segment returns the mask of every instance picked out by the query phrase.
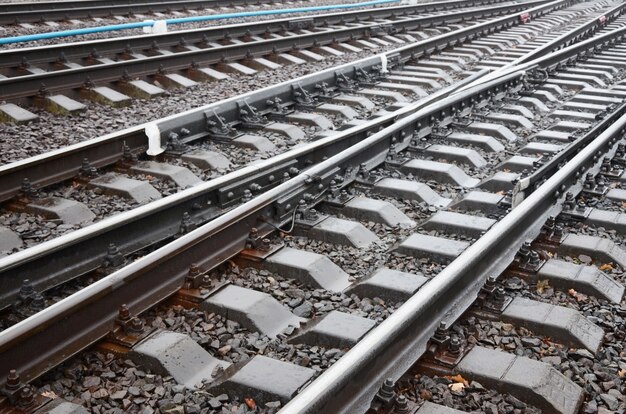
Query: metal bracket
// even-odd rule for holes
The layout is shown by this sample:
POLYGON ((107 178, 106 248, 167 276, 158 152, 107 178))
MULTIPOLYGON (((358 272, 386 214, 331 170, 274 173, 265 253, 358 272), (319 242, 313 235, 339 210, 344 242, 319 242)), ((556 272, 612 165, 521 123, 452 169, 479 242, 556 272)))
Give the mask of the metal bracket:
POLYGON ((217 141, 224 142, 229 142, 243 134, 237 132, 232 126, 225 122, 225 118, 218 115, 215 109, 211 109, 204 112, 207 130, 211 138, 217 141))
POLYGON ((292 92, 294 99, 296 103, 296 107, 311 110, 316 108, 319 104, 316 98, 307 91, 302 87, 301 83, 297 82, 299 83, 292 85, 292 92))
POLYGON ((257 112, 256 108, 248 104, 247 100, 238 101, 237 104, 239 116, 242 122, 241 126, 245 128, 254 129, 261 129, 265 127, 269 122, 266 117, 262 115, 257 112))

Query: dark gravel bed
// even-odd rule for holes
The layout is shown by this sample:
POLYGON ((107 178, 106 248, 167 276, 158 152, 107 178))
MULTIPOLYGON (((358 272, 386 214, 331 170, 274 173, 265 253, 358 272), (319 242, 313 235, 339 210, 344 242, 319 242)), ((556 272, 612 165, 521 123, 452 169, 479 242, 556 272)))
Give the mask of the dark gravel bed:
POLYGON ((592 322, 605 330, 605 340, 598 353, 594 355, 586 349, 569 348, 548 338, 539 336, 527 329, 496 321, 492 321, 471 317, 462 321, 461 326, 468 342, 502 350, 551 364, 562 373, 583 388, 587 394, 585 403, 582 409, 583 413, 603 413, 624 412, 626 405, 626 314, 625 301, 620 306, 582 294, 570 289, 566 292, 555 290, 545 283, 530 286, 523 281, 515 278, 503 281, 502 285, 510 296, 521 296, 540 301, 576 309, 592 322))
POLYGON ((225 394, 213 395, 201 389, 188 389, 176 383, 173 378, 152 374, 129 360, 94 351, 87 351, 56 368, 34 383, 38 392, 53 398, 60 398, 84 406, 91 412, 97 414, 121 414, 125 413, 152 414, 209 414, 228 413, 245 414, 257 412, 274 413, 278 410, 280 404, 270 404, 257 410, 250 409, 247 405, 234 402, 225 394))
POLYGON ((500 414, 540 414, 540 410, 521 401, 509 394, 502 394, 484 387, 479 382, 466 379, 460 376, 430 376, 417 374, 413 376, 406 375, 397 382, 396 391, 409 399, 420 403, 426 401, 471 413, 500 414))

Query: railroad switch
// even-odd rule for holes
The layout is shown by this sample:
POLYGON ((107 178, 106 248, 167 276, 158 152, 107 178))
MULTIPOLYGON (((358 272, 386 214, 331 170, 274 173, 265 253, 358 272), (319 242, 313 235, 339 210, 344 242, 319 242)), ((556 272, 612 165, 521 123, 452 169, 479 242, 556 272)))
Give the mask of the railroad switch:
POLYGON ((123 265, 125 260, 123 255, 119 249, 114 243, 110 243, 107 249, 107 253, 104 259, 104 266, 108 268, 115 268, 119 267, 123 265))
POLYGON ((183 235, 188 233, 196 229, 198 225, 193 220, 188 212, 184 212, 181 221, 181 223, 179 231, 179 235, 183 235))

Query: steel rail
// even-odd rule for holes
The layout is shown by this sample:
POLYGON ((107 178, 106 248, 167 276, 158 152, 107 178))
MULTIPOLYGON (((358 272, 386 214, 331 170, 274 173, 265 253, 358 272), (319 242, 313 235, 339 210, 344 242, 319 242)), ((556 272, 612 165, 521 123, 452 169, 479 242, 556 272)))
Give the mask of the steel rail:
MULTIPOLYGON (((190 263, 197 263, 203 268, 211 268, 238 253, 244 245, 250 229, 255 226, 262 232, 269 228, 266 223, 259 221, 260 216, 277 224, 291 214, 284 206, 299 200, 306 191, 315 193, 318 184, 317 177, 325 177, 321 180, 327 185, 338 169, 367 163, 371 166, 384 161, 387 150, 396 135, 394 126, 394 133, 378 133, 315 165, 290 180, 271 189, 245 204, 225 213, 199 228, 181 237, 65 299, 0 333, 0 374, 16 368, 27 382, 102 337, 112 329, 117 309, 123 304, 128 304, 133 313, 139 313, 171 295, 182 285, 190 263), (47 344, 46 349, 41 349, 42 342, 47 344), (368 151, 360 151, 365 145, 368 151)), ((422 131, 427 131, 433 123, 457 109, 464 111, 472 104, 471 99, 482 100, 522 79, 520 73, 507 79, 494 80, 490 85, 477 88, 477 94, 466 93, 462 96, 444 98, 418 111, 422 131)), ((412 126, 406 138, 410 138, 415 130, 412 126)), ((407 145, 409 140, 403 139, 401 145, 407 145)))
MULTIPOLYGON (((618 29, 602 35, 585 40, 584 39, 604 26, 597 18, 593 18, 589 22, 570 31, 564 34, 553 41, 499 68, 494 70, 488 75, 465 87, 467 89, 481 82, 484 82, 502 75, 513 70, 525 69, 533 66, 538 60, 546 64, 550 59, 554 62, 561 63, 565 54, 575 58, 581 53, 593 53, 593 48, 603 44, 605 38, 616 39, 620 36, 619 32, 625 29, 618 29), (584 45, 591 45, 586 51, 584 45), (576 48, 569 47, 577 44, 576 48)), ((603 14, 606 19, 606 24, 613 21, 623 14, 626 9, 626 3, 622 3, 603 14)), ((555 64, 548 64, 545 67, 552 70, 555 64)))
MULTIPOLYGON (((320 183, 327 184, 335 174, 353 169, 365 162, 370 168, 383 162, 392 142, 407 145, 411 138, 428 130, 434 121, 451 117, 455 109, 466 112, 477 97, 484 99, 521 83, 523 73, 517 72, 459 94, 454 94, 399 120, 391 127, 379 132, 243 205, 233 210, 26 320, 0 333, 0 373, 16 368, 27 381, 102 337, 112 329, 118 307, 126 302, 134 313, 139 313, 175 292, 184 280, 190 263, 196 263, 205 269, 213 267, 237 253, 243 246, 250 228, 257 227, 264 231, 268 220, 280 225, 290 213, 287 204, 295 205, 305 192, 315 194, 320 183), (47 347, 42 350, 41 344, 44 337, 47 347)), ((285 407, 286 412, 359 412, 378 385, 381 377, 396 376, 415 360, 438 322, 447 316, 458 315, 471 300, 467 292, 477 292, 482 280, 475 275, 495 274, 506 266, 505 256, 512 258, 517 246, 539 229, 545 217, 554 212, 554 188, 559 189, 567 182, 563 178, 574 180, 581 164, 580 157, 595 162, 593 157, 609 135, 611 144, 616 132, 622 132, 626 117, 612 126, 574 159, 576 167, 560 169, 556 185, 552 178, 524 202, 532 208, 517 208, 427 285, 332 367, 285 407), (367 387, 360 380, 358 387, 352 378, 368 379, 367 387), (339 404, 336 397, 339 393, 348 404, 339 404), (455 298, 452 314, 450 298, 455 298)))
MULTIPOLYGON (((337 171, 355 167, 366 161, 371 167, 383 161, 393 138, 405 145, 415 132, 424 133, 430 126, 429 120, 450 118, 457 109, 468 108, 475 93, 486 98, 522 81, 523 72, 514 72, 507 76, 476 87, 470 91, 450 96, 395 123, 393 127, 382 131, 240 207, 235 209, 38 314, 0 333, 0 373, 16 367, 27 380, 69 357, 111 330, 119 305, 129 303, 133 312, 140 312, 176 291, 184 279, 189 263, 195 262, 206 268, 216 265, 241 250, 250 227, 265 228, 259 217, 280 217, 273 222, 278 224, 285 215, 285 205, 300 198, 303 192, 312 190, 310 180, 327 182, 337 171)), ((483 278, 475 275, 497 274, 504 267, 522 242, 537 233, 545 217, 558 211, 555 194, 563 194, 563 186, 575 184, 580 168, 599 161, 593 156, 608 149, 625 130, 625 115, 593 141, 491 230, 365 338, 284 408, 283 412, 364 412, 364 406, 385 376, 397 377, 417 358, 439 321, 458 316, 480 288, 483 278), (354 384, 353 378, 368 379, 368 386, 354 384), (340 393, 343 402, 336 401, 340 393), (495 262, 492 257, 502 257, 495 262)))
MULTIPOLYGON (((107 253, 106 247, 113 242, 124 255, 173 238, 178 234, 183 214, 188 213, 197 224, 203 224, 225 212, 241 198, 245 190, 253 183, 260 185, 266 190, 280 184, 271 180, 270 176, 281 176, 293 168, 302 170, 365 139, 369 131, 391 125, 397 118, 446 96, 474 78, 468 78, 461 82, 438 91, 428 97, 398 111, 378 118, 366 124, 357 126, 327 138, 319 140, 188 189, 171 196, 114 216, 92 225, 0 259, 0 308, 9 306, 18 295, 23 280, 28 278, 37 289, 42 291, 102 267, 107 253), (225 197, 226 193, 234 193, 231 198, 225 197), (45 273, 38 272, 43 267, 47 269, 45 273)), ((487 71, 477 73, 474 77, 483 76, 487 71)))
MULTIPOLYGON (((9 101, 14 101, 32 96, 40 90, 43 84, 48 92, 63 91, 71 91, 83 88, 88 81, 97 84, 117 82, 125 79, 153 75, 165 68, 169 71, 179 71, 192 70, 198 66, 214 64, 224 61, 224 57, 228 56, 228 61, 233 61, 265 56, 278 52, 287 52, 292 50, 349 41, 355 38, 367 38, 375 32, 386 28, 378 24, 373 23, 367 25, 277 39, 265 40, 225 46, 221 48, 204 49, 116 62, 105 64, 53 71, 13 78, 0 79, 0 96, 9 101)), ((573 0, 552 1, 548 0, 536 0, 531 2, 476 10, 467 12, 467 16, 490 16, 509 12, 508 16, 471 26, 461 33, 457 31, 420 42, 399 49, 407 60, 411 55, 418 56, 467 40, 486 32, 495 31, 519 23, 518 14, 510 15, 524 10, 534 17, 542 15, 556 7, 563 7, 573 0), (528 6, 540 5, 527 10, 528 6)), ((390 23, 390 27, 398 31, 420 26, 422 20, 417 18, 390 23)), ((446 20, 445 15, 432 17, 448 23, 456 20, 446 20)), ((468 17, 454 15, 461 21, 468 17)))
POLYGON ((547 44, 520 58, 519 61, 514 61, 516 65, 528 62, 550 53, 555 52, 556 50, 565 48, 581 41, 605 25, 613 21, 623 14, 626 9, 626 3, 622 2, 615 7, 602 14, 606 21, 603 21, 599 18, 592 19, 585 25, 579 26, 556 39, 556 46, 552 43, 547 44))
MULTIPOLYGON (((264 228, 264 222, 258 222, 258 217, 275 218, 276 223, 290 215, 287 205, 295 205, 305 192, 314 193, 319 181, 326 182, 338 172, 351 169, 364 163, 370 168, 383 162, 392 142, 396 142, 400 150, 415 136, 425 136, 436 121, 447 122, 456 114, 468 112, 477 102, 501 93, 514 84, 520 86, 525 72, 519 71, 474 87, 470 90, 440 99, 414 113, 414 108, 407 108, 406 116, 395 119, 393 125, 374 135, 360 141, 335 157, 314 166, 286 183, 272 189, 243 206, 233 209, 193 232, 188 234, 69 298, 0 334, 0 355, 7 354, 7 360, 0 356, 0 368, 6 370, 16 368, 29 379, 46 370, 46 361, 54 365, 105 334, 112 326, 117 306, 128 302, 134 312, 140 312, 175 291, 184 278, 189 263, 198 262, 207 269, 235 254, 245 241, 249 228, 254 227, 264 228), (50 351, 37 358, 26 357, 32 353, 43 336, 56 349, 64 349, 63 357, 50 351), (87 327, 86 341, 81 342, 84 332, 77 332, 77 327, 87 327), (17 356, 11 347, 19 343, 20 352, 17 356), (105 295, 113 290, 117 293, 111 297, 105 295), (141 279, 150 284, 147 288, 142 285, 141 279), (68 335, 63 334, 69 327, 73 327, 68 335), (91 297, 87 302, 83 302, 83 297, 91 297), (311 189, 311 178, 315 187, 311 189), (137 292, 143 293, 139 298, 137 292)), ((566 51, 576 48, 571 47, 561 52, 567 62, 570 58, 566 51)), ((525 233, 516 238, 520 243, 529 234, 525 233)), ((553 64, 553 57, 545 58, 547 64, 553 64)), ((434 329, 434 322, 424 328, 434 329)), ((496 243, 501 249, 505 244, 496 243)), ((605 134, 614 130, 610 127, 605 134)), ((605 45, 612 43, 605 40, 605 45)))
POLYGON ((341 413, 357 413, 366 411, 373 396, 385 378, 398 379, 425 352, 427 344, 441 321, 452 323, 474 302, 480 289, 488 277, 497 277, 511 262, 524 241, 535 238, 548 217, 560 213, 566 190, 575 193, 581 190, 580 171, 598 171, 600 163, 596 154, 611 154, 626 131, 626 115, 622 115, 617 121, 613 123, 514 209, 423 287, 404 304, 359 342, 339 360, 285 406, 279 413, 286 414, 297 414, 326 412, 341 413))
MULTIPOLYGON (((472 81, 472 78, 437 92, 430 97, 393 114, 381 117, 367 124, 356 127, 310 145, 238 171, 157 202, 119 215, 83 229, 44 243, 0 260, 0 283, 3 293, 0 297, 0 306, 8 306, 19 291, 22 281, 27 278, 41 291, 101 267, 106 257, 106 247, 110 243, 115 243, 125 255, 145 247, 170 239, 178 233, 183 214, 188 213, 199 223, 204 223, 224 212, 239 200, 252 182, 266 190, 274 185, 270 176, 279 176, 292 168, 302 169, 309 165, 338 152, 363 139, 371 129, 389 126, 399 117, 404 116, 430 100, 438 99, 472 81), (47 270, 44 275, 37 272, 43 265, 47 270), (80 243, 81 249, 75 248, 80 243)), ((173 116, 159 123, 162 128, 172 122, 180 126, 180 116, 173 116)), ((218 103, 220 107, 236 104, 237 97, 225 102, 218 103)), ((75 154, 85 155, 79 151, 87 145, 78 143, 75 154)), ((194 109, 181 117, 193 116, 198 112, 194 109)), ((282 84, 283 90, 290 90, 290 82, 282 84)), ((142 126, 133 129, 134 133, 142 134, 142 126)), ((181 124, 189 128, 191 120, 187 119, 181 124)), ((318 80, 307 77, 308 86, 318 80)), ((370 57, 370 64, 381 62, 370 57)), ((264 90, 247 95, 264 94, 264 90)), ((21 166, 28 165, 29 160, 25 160, 21 166)), ((100 145, 105 138, 97 140, 100 145)))
MULTIPOLYGON (((96 167, 110 165, 120 160, 123 154, 122 148, 125 143, 134 152, 144 150, 147 142, 144 130, 147 125, 141 125, 65 148, 0 167, 0 201, 5 201, 15 196, 20 190, 24 178, 28 178, 34 186, 43 186, 57 183, 75 176, 82 166, 82 160, 86 158, 96 167)), ((268 97, 278 97, 284 102, 292 101, 292 85, 299 85, 310 93, 315 94, 316 85, 324 83, 332 87, 337 85, 336 74, 340 73, 351 79, 355 78, 354 68, 359 67, 366 71, 382 64, 381 57, 363 59, 271 87, 269 87, 215 104, 208 105, 157 121, 156 125, 160 131, 162 146, 166 145, 170 132, 179 133, 182 128, 189 130, 191 136, 199 137, 206 136, 206 123, 205 112, 219 108, 219 115, 225 118, 227 123, 239 122, 238 102, 245 101, 263 114, 269 109, 267 102, 268 97)), ((406 61, 412 57, 439 50, 518 23, 517 16, 494 19, 481 24, 457 30, 384 53, 386 59, 391 60, 398 56, 400 60, 406 61)), ((572 3, 572 0, 559 0, 529 10, 536 16, 572 3)), ((0 96, 3 83, 0 79, 0 96)))
MULTIPOLYGON (((127 51, 140 52, 150 50, 156 45, 160 48, 174 47, 180 45, 182 40, 186 45, 201 45, 212 41, 258 35, 263 36, 269 33, 297 29, 360 22, 377 19, 397 19, 413 14, 432 12, 497 4, 506 0, 474 0, 460 1, 455 0, 443 2, 424 3, 408 6, 387 7, 328 14, 305 16, 301 18, 287 18, 268 21, 221 25, 189 30, 171 31, 166 33, 140 36, 131 36, 26 48, 12 49, 0 51, 0 66, 5 69, 5 75, 9 75, 6 69, 22 67, 26 61, 29 65, 53 64, 59 61, 73 61, 82 60, 95 52, 100 55, 112 58, 116 55, 127 51)), ((442 20, 435 20, 432 24, 439 24, 442 20)))

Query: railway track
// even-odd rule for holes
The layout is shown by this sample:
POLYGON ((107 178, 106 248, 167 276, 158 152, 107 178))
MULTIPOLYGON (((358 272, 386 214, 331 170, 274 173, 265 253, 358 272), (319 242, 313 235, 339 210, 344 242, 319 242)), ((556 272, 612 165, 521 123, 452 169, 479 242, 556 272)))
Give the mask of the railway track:
MULTIPOLYGON (((160 36, 151 36, 137 40, 128 39, 92 42, 62 47, 43 48, 51 53, 44 64, 31 64, 32 53, 39 55, 39 48, 29 53, 20 49, 5 52, 2 59, 8 63, 4 73, 12 76, 0 80, 0 92, 7 101, 19 103, 31 100, 36 104, 63 113, 74 113, 86 108, 77 99, 92 99, 98 102, 121 106, 127 105, 131 98, 147 98, 162 95, 167 87, 192 87, 199 81, 226 79, 231 76, 248 76, 264 69, 275 69, 283 65, 303 63, 307 60, 320 61, 327 57, 365 48, 372 49, 418 40, 409 33, 448 24, 463 23, 463 19, 480 19, 525 10, 529 6, 522 4, 508 4, 498 7, 484 7, 471 12, 441 13, 425 17, 418 16, 426 7, 400 7, 396 19, 393 11, 371 11, 322 15, 315 18, 291 19, 274 24, 260 23, 182 33, 176 32, 165 37, 177 39, 174 44, 160 36), (154 80, 158 85, 147 84, 146 80, 154 80)), ((544 1, 531 4, 544 4, 549 2, 544 1)))
MULTIPOLYGON (((3 279, 5 297, 19 299, 12 309, 15 324, 0 332, 0 371, 5 372, 5 402, 32 411, 57 394, 102 409, 142 410, 161 399, 161 413, 189 408, 294 412, 446 412, 443 406, 472 407, 454 400, 489 392, 491 400, 474 397, 474 409, 517 410, 569 413, 599 409, 623 410, 624 320, 623 182, 625 113, 623 79, 625 30, 619 4, 554 2, 529 24, 505 29, 520 17, 492 20, 435 37, 362 64, 363 71, 347 71, 319 89, 324 73, 302 80, 294 94, 293 83, 279 86, 268 105, 266 96, 249 94, 245 115, 284 116, 280 103, 292 102, 297 112, 316 113, 310 97, 326 102, 328 86, 348 95, 389 82, 411 87, 412 100, 390 107, 373 119, 321 138, 246 169, 222 177, 129 212, 115 225, 124 228, 110 239, 144 235, 144 242, 119 252, 102 252, 113 218, 1 260, 3 279), (37 313, 56 298, 41 296, 41 290, 84 274, 97 281, 37 313), (95 354, 70 363, 39 380, 37 392, 23 385, 96 341, 95 354), (174 199, 184 206, 149 214, 174 199), (96 258, 101 274, 79 266, 96 258), (492 33, 459 46, 457 42, 477 33, 492 33), (385 64, 390 73, 383 79, 372 68, 385 64), (419 82, 431 96, 420 96, 411 80, 419 82), (428 73, 438 75, 439 87, 426 82, 428 73), (39 292, 21 281, 31 274, 39 292), (39 280, 40 263, 46 263, 47 274, 39 280), (67 273, 55 281, 55 267, 67 273), (452 48, 432 53, 441 44, 452 48)), ((148 150, 175 154, 210 134, 233 139, 244 123, 241 100, 231 99, 207 116, 207 107, 151 125, 157 132, 148 150)), ((131 146, 130 134, 137 134, 142 151, 147 147, 144 126, 119 134, 131 146)), ((124 155, 124 163, 135 162, 132 148, 118 151, 107 164, 124 155)), ((5 194, 28 197, 28 187, 17 193, 8 186, 5 194)), ((71 150, 83 151, 96 143, 87 143, 71 150)), ((61 152, 36 160, 64 156, 61 152)))
MULTIPOLYGON (((407 65, 408 71, 396 70, 380 82, 359 86, 351 79, 360 80, 351 65, 346 65, 346 85, 342 86, 336 68, 301 80, 296 91, 311 91, 311 105, 301 105, 293 98, 294 82, 207 107, 163 121, 157 127, 169 140, 166 151, 153 141, 151 150, 163 153, 160 159, 137 157, 148 145, 144 126, 48 155, 8 165, 0 169, 6 202, 5 218, 12 226, 4 229, 4 251, 29 247, 0 261, 0 274, 7 275, 3 280, 2 306, 7 307, 18 297, 26 278, 40 292, 81 276, 89 275, 111 262, 120 265, 119 258, 156 246, 209 221, 330 154, 338 152, 363 139, 373 129, 391 125, 409 102, 423 97, 422 89, 414 84, 422 84, 431 93, 439 90, 431 99, 444 96, 454 88, 452 76, 461 79, 471 75, 476 59, 470 58, 465 73, 458 73, 462 58, 453 56, 468 56, 463 47, 442 53, 440 62, 434 54, 427 60, 410 60, 407 65), (236 144, 242 140, 257 141, 257 150, 261 151, 259 142, 273 147, 272 153, 283 153, 249 167, 244 165, 255 159, 245 152, 241 158, 227 159, 223 154, 232 153, 236 144), (201 118, 222 115, 230 136, 215 137, 206 144, 201 118), (251 107, 266 106, 258 115, 258 124, 252 131, 236 112, 242 109, 242 102, 251 107), (268 104, 269 96, 283 97, 281 114, 274 113, 275 103, 268 104), (23 215, 35 218, 40 224, 24 231, 23 215), (344 119, 347 110, 360 112, 355 118, 371 118, 368 122, 344 119), (329 96, 325 99, 315 91, 321 82, 327 82, 329 96), (323 122, 332 125, 327 111, 338 113, 340 124, 324 127, 323 122), (171 132, 189 128, 187 135, 173 140, 171 132), (202 173, 203 163, 223 163, 202 173), (69 234, 55 238, 51 229, 57 228, 69 234), (47 272, 38 276, 34 270, 45 264, 47 272), (117 206, 108 212, 102 207, 106 201, 117 206), (208 182, 203 183, 191 171, 199 171, 208 182), (313 140, 313 145, 287 150, 313 140), (401 88, 410 99, 397 92, 394 88, 401 88), (378 100, 378 109, 368 96, 378 100), (448 68, 450 75, 437 67, 448 68), (159 200, 144 206, 152 198, 159 200), (129 211, 116 215, 121 208, 129 211), (178 191, 175 196, 160 198, 178 191)), ((476 27, 470 27, 416 45, 422 50, 432 49, 437 42, 450 41, 476 31, 476 27)), ((518 55, 515 49, 522 47, 504 40, 490 47, 518 55)), ((576 34, 569 29, 554 38, 554 47, 576 34)), ((381 64, 380 58, 367 59, 362 67, 369 71, 381 64)), ((526 31, 548 31, 540 18, 526 31)), ((547 43, 551 36, 528 46, 530 52, 547 43)), ((488 62, 486 51, 480 65, 506 64, 507 60, 488 62)), ((410 57, 414 48, 394 52, 410 57)), ((493 28, 493 22, 481 24, 485 31, 493 28)), ((485 46, 478 43, 474 53, 481 53, 485 46)), ((583 16, 583 30, 588 24, 589 16, 583 16)), ((562 20, 545 17, 558 25, 562 20)), ((534 43, 533 37, 519 39, 534 43)))
POLYGON ((19 2, 0 4, 0 25, 23 24, 64 21, 89 18, 99 18, 115 16, 133 17, 139 14, 145 14, 183 12, 196 14, 200 12, 229 9, 240 10, 244 7, 254 6, 262 9, 282 5, 289 5, 294 3, 281 0, 269 1, 234 0, 223 2, 212 0, 187 0, 171 2, 156 0, 128 1, 110 0, 65 0, 63 1, 19 2))

